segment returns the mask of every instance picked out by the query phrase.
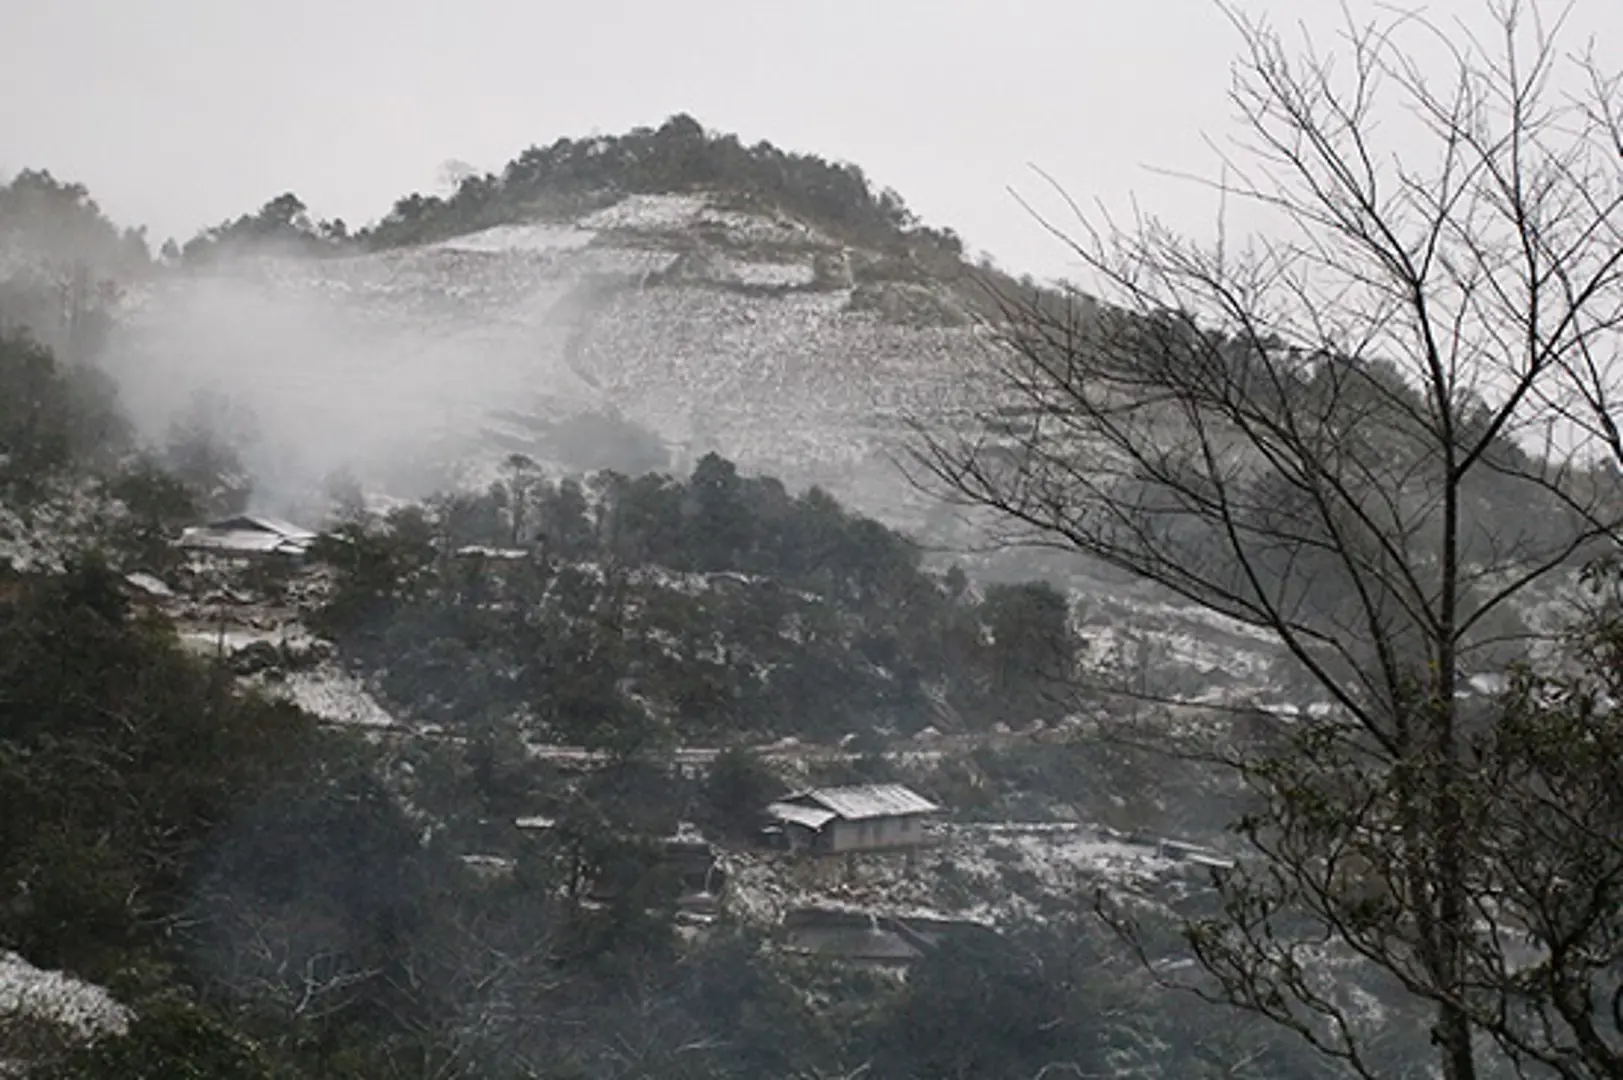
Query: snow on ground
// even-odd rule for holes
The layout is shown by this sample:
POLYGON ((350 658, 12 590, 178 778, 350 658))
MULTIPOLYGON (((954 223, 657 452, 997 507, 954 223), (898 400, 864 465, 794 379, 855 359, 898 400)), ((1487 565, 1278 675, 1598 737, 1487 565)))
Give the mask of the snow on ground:
POLYGON ((84 1038, 126 1031, 131 1018, 129 1010, 115 1001, 106 989, 62 972, 37 968, 15 953, 0 950, 0 1021, 19 1017, 44 1021, 84 1038))
POLYGON ((305 660, 320 658, 312 667, 296 666, 289 670, 277 667, 243 680, 272 697, 289 701, 319 718, 335 724, 380 728, 399 726, 395 718, 377 702, 359 679, 343 670, 329 658, 333 652, 332 644, 310 633, 296 622, 284 622, 267 629, 231 624, 218 628, 191 628, 180 631, 181 644, 199 654, 230 656, 253 644, 270 644, 285 657, 305 660))
POLYGON ((702 195, 660 194, 640 194, 630 196, 610 206, 592 213, 581 219, 579 224, 582 228, 596 230, 618 229, 623 230, 654 231, 680 230, 696 222, 710 201, 702 195))
POLYGON ((1273 631, 1244 622, 1226 615, 1190 604, 1175 604, 1163 602, 1135 604, 1145 618, 1159 618, 1171 621, 1200 623, 1221 634, 1233 637, 1248 638, 1265 645, 1277 647, 1279 638, 1273 631))
POLYGON ((724 857, 728 876, 727 906, 744 920, 776 925, 786 911, 800 907, 860 910, 886 915, 957 919, 996 925, 1073 908, 1100 883, 1136 895, 1159 895, 1165 882, 1195 876, 1220 860, 1181 845, 1132 840, 1092 826, 1067 823, 944 824, 935 845, 911 852, 866 853, 847 859, 732 853, 724 857))
POLYGON ((671 269, 680 257, 677 253, 614 242, 595 244, 590 248, 571 256, 567 268, 570 273, 586 278, 630 278, 644 284, 649 276, 671 269))
POLYGON ((765 209, 757 211, 727 209, 717 205, 711 195, 700 194, 645 194, 633 195, 579 219, 578 227, 589 230, 649 233, 677 233, 700 228, 719 232, 731 243, 741 245, 815 245, 821 247, 837 247, 830 238, 809 226, 780 213, 765 209))
POLYGON ((204 655, 230 655, 251 645, 262 643, 269 644, 285 651, 298 653, 320 650, 324 643, 296 624, 288 624, 269 629, 235 626, 215 628, 193 628, 180 631, 179 638, 184 646, 196 653, 204 655))
POLYGON ((839 247, 832 239, 808 225, 781 214, 726 210, 711 206, 700 214, 700 223, 712 227, 720 227, 730 242, 741 245, 774 244, 814 245, 827 248, 839 247))
POLYGON ((291 672, 276 680, 269 680, 261 683, 268 694, 288 700, 321 719, 337 724, 378 728, 398 726, 395 718, 377 702, 360 681, 332 664, 323 664, 311 670, 291 672))
POLYGON ((102 520, 120 510, 118 504, 99 498, 88 483, 75 487, 63 487, 50 492, 47 497, 24 513, 0 503, 0 563, 21 571, 59 570, 70 553, 90 542, 102 520))
POLYGON ((1092 660, 1099 665, 1125 671, 1147 663, 1152 674, 1163 674, 1167 665, 1179 667, 1204 676, 1219 674, 1243 682, 1248 690, 1266 687, 1277 652, 1272 650, 1239 648, 1235 643, 1209 640, 1178 629, 1149 627, 1127 615, 1106 624, 1090 621, 1081 628, 1092 660))
POLYGON ((594 239, 595 233, 591 228, 545 223, 503 225, 449 239, 432 246, 441 250, 454 251, 495 253, 500 252, 547 252, 575 250, 586 246, 594 239))
POLYGON ((714 273, 719 279, 741 285, 759 287, 806 287, 816 283, 816 269, 809 261, 799 262, 757 261, 718 256, 712 267, 714 273))

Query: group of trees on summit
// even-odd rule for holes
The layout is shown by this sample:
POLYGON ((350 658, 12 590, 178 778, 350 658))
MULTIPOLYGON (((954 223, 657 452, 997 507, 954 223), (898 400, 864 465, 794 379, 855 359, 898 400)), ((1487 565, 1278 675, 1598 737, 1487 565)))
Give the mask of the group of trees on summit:
POLYGON ((448 196, 413 193, 397 200, 382 220, 352 232, 342 219, 316 220, 296 194, 282 193, 256 211, 207 229, 180 248, 164 253, 196 261, 239 246, 272 246, 313 255, 359 248, 371 250, 427 242, 532 217, 584 211, 621 195, 709 190, 795 213, 833 232, 885 250, 923 249, 955 259, 962 254, 962 242, 951 229, 923 226, 894 189, 877 189, 858 165, 782 150, 765 140, 747 147, 734 135, 709 132, 688 114, 677 114, 656 128, 640 127, 622 135, 556 141, 526 149, 497 172, 464 174, 448 196))
POLYGON ((361 235, 372 245, 392 246, 464 232, 520 218, 530 211, 570 206, 569 199, 588 200, 608 195, 713 189, 762 200, 833 230, 886 248, 901 244, 923 245, 958 256, 963 247, 953 231, 923 226, 894 189, 876 190, 859 166, 829 161, 817 155, 786 152, 765 141, 747 147, 734 135, 708 132, 691 116, 677 113, 657 128, 637 128, 623 135, 582 139, 561 138, 544 147, 534 145, 506 164, 500 174, 467 175, 448 198, 414 194, 398 200, 388 216, 361 235))

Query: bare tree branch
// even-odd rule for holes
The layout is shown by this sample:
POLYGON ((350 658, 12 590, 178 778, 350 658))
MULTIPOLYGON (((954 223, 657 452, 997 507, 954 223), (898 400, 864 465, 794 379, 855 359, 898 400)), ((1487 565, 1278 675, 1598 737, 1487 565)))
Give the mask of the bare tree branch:
MULTIPOLYGON (((1273 27, 1220 3, 1242 42, 1230 93, 1244 136, 1219 150, 1219 180, 1200 180, 1228 208, 1248 204, 1273 222, 1261 236, 1195 242, 1140 214, 1125 224, 1084 208, 1039 171, 1073 219, 1062 224, 1021 203, 1089 271, 1091 288, 992 293, 987 404, 973 415, 913 422, 915 480, 961 505, 988 512, 998 540, 1076 551, 1270 634, 1335 708, 1326 718, 1300 717, 1283 751, 1228 761, 1265 808, 1240 828, 1262 861, 1224 879, 1224 918, 1190 928, 1190 942, 1216 996, 1277 1021, 1354 1070, 1373 1076, 1366 1024, 1314 974, 1317 956, 1355 955, 1435 1010, 1434 1040, 1445 1077, 1473 1080, 1484 1034, 1513 1066, 1576 1077, 1620 1075, 1593 975, 1598 902, 1559 912, 1575 922, 1544 927, 1544 961, 1523 964, 1515 938, 1550 920, 1551 881, 1569 882, 1572 866, 1529 880, 1511 862, 1549 845, 1595 853, 1594 827, 1567 802, 1589 791, 1520 744, 1461 694, 1470 676, 1498 672, 1529 635, 1519 611, 1531 593, 1569 578, 1623 526, 1623 443, 1613 416, 1623 298, 1623 122, 1618 78, 1557 48, 1568 10, 1545 20, 1535 4, 1497 0, 1486 5, 1492 36, 1403 11, 1363 24, 1348 11, 1335 54, 1289 49, 1273 27), (1406 157, 1385 134, 1396 123, 1423 153, 1406 157), (1548 933, 1575 925, 1582 949, 1548 933)), ((1586 896, 1613 897, 1609 876, 1586 896)))

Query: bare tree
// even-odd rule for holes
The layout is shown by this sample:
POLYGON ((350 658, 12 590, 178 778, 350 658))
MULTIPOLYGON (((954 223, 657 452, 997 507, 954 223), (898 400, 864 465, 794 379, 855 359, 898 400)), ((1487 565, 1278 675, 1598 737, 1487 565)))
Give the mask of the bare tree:
POLYGON ((1561 23, 1513 0, 1490 3, 1492 40, 1406 14, 1348 27, 1337 55, 1288 47, 1274 28, 1225 8, 1243 43, 1230 95, 1247 136, 1222 154, 1221 199, 1258 208, 1272 224, 1258 239, 1195 242, 1144 216, 1122 224, 1069 203, 1075 225, 1044 223, 1091 272, 1091 290, 1002 292, 997 298, 989 404, 952 425, 915 423, 921 482, 991 515, 1001 539, 1078 551, 1164 587, 1200 606, 1269 630, 1336 709, 1298 720, 1287 752, 1243 764, 1263 807, 1243 830, 1265 858, 1224 881, 1225 917, 1193 928, 1194 949, 1224 1000, 1270 1016, 1365 1075, 1374 1075, 1354 1009, 1314 972, 1304 942, 1315 935, 1366 959, 1436 1010, 1433 1038, 1449 1080, 1478 1075, 1474 1034, 1490 1033, 1517 1057, 1578 1075, 1618 1075, 1592 1056, 1576 1066, 1559 1038, 1519 1047, 1484 1022, 1514 980, 1486 901, 1499 889, 1483 838, 1485 775, 1472 750, 1486 720, 1461 700, 1466 678, 1518 656, 1526 644, 1517 604, 1530 589, 1570 573, 1623 523, 1615 467, 1623 451, 1612 416, 1623 287, 1623 131, 1617 79, 1557 49, 1561 23))

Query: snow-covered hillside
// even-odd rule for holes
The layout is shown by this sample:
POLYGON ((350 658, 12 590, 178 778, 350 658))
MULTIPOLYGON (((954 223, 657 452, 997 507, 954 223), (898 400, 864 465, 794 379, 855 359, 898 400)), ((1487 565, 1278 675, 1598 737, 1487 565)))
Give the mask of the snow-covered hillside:
POLYGON ((819 482, 859 508, 895 521, 910 493, 890 462, 904 414, 949 408, 967 389, 964 360, 979 346, 950 285, 897 278, 894 257, 841 245, 816 228, 775 211, 736 210, 704 195, 634 196, 574 220, 504 225, 424 246, 333 259, 258 257, 166 277, 130 293, 115 361, 136 411, 158 426, 185 386, 209 386, 238 395, 255 409, 275 471, 316 475, 343 464, 386 482, 401 483, 408 462, 437 479, 474 459, 524 450, 544 459, 540 428, 576 412, 611 410, 657 433, 671 448, 673 468, 710 449, 797 486, 819 482))
MULTIPOLYGON (((854 246, 791 214, 713 194, 627 196, 577 216, 505 224, 418 246, 330 257, 241 256, 157 275, 127 292, 111 360, 128 402, 149 431, 160 432, 193 387, 224 390, 253 410, 258 436, 248 456, 262 508, 293 513, 336 468, 354 472, 374 495, 418 496, 447 486, 486 486, 515 451, 558 473, 580 465, 558 459, 557 423, 589 414, 619 418, 596 438, 611 441, 641 427, 663 442, 664 466, 679 473, 710 449, 796 489, 818 483, 853 508, 933 543, 966 539, 941 508, 909 484, 897 462, 910 418, 946 418, 985 400, 984 335, 969 311, 971 290, 889 252, 854 246)), ((1160 679, 1159 693, 1187 700, 1276 697, 1273 642, 1245 628, 1218 626, 1187 605, 1089 580, 1084 567, 1069 583, 1083 604, 1092 659, 1118 674, 1160 679)), ((596 465, 635 473, 653 466, 599 446, 596 465)), ((1061 579, 1078 569, 1072 558, 1040 567, 1061 579)), ((1014 576, 1031 576, 1036 563, 1019 563, 1014 576)))

